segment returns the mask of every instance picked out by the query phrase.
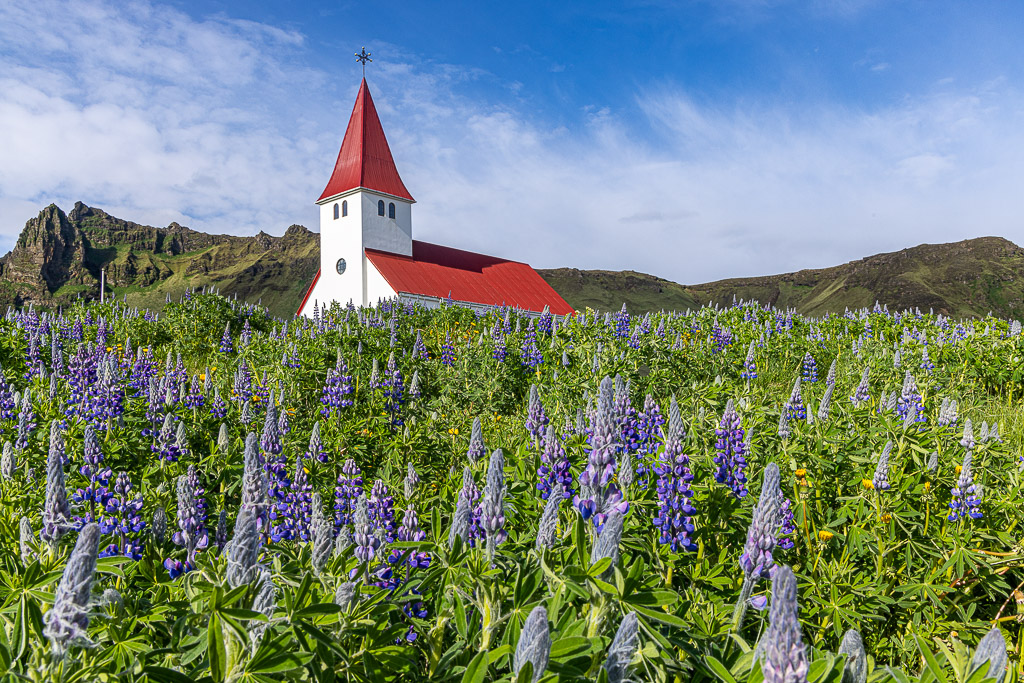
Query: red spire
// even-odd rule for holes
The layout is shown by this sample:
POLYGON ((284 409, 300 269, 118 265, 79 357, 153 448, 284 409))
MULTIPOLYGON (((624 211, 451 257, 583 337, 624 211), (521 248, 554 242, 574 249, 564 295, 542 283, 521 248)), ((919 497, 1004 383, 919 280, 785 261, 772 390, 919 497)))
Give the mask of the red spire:
POLYGON ((332 176, 318 201, 361 187, 409 200, 414 201, 401 179, 395 164, 366 82, 363 78, 332 176))

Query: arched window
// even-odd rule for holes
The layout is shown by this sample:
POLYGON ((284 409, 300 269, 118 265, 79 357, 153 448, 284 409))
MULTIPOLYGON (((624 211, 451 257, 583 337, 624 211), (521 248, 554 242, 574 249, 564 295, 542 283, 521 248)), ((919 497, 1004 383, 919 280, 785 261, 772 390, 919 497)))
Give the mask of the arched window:
POLYGON ((389 203, 388 210, 388 217, 391 219, 395 219, 396 215, 396 208, 394 202, 389 203))
POLYGON ((378 203, 378 215, 383 217, 385 214, 385 205, 383 201, 384 200, 379 200, 378 203))
POLYGON ((339 206, 336 202, 333 207, 333 215, 334 219, 338 219, 339 217, 339 206))
POLYGON ((348 211, 347 200, 343 200, 342 205, 341 212, 343 217, 347 217, 348 213, 348 211))

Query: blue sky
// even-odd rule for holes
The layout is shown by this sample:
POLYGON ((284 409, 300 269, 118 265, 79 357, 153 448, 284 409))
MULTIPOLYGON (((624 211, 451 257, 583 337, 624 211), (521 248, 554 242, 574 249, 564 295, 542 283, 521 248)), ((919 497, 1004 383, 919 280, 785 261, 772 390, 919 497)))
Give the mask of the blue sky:
POLYGON ((11 247, 25 221, 52 201, 68 210, 76 199, 136 222, 163 225, 173 221, 211 232, 279 234, 293 222, 317 229, 314 205, 333 164, 361 74, 352 54, 364 44, 375 56, 366 73, 401 173, 413 196, 415 237, 528 261, 533 265, 640 270, 685 283, 820 267, 917 244, 996 234, 1023 244, 1024 94, 1019 38, 1024 32, 1024 6, 1017 3, 859 0, 737 0, 555 3, 113 2, 106 0, 8 0, 0 5, 0 252, 11 247))

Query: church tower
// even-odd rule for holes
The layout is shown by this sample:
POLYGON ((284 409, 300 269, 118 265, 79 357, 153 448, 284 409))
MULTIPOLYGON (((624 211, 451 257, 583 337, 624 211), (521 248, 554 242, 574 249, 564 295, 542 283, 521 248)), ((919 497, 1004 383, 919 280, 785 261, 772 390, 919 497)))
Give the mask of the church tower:
POLYGON ((364 77, 359 90, 332 175, 316 204, 320 207, 321 268, 316 285, 317 297, 321 302, 337 301, 343 304, 351 301, 357 306, 375 304, 378 298, 392 296, 393 292, 377 271, 368 264, 367 249, 409 257, 413 255, 411 212, 414 201, 399 175, 366 82, 364 77))

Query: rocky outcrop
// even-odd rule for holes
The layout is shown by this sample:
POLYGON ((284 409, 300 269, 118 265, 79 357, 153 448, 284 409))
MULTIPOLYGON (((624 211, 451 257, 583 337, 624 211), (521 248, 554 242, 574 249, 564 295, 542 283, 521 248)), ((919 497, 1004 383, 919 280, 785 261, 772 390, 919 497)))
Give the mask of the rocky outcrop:
POLYGON ((207 234, 173 223, 163 229, 119 219, 100 209, 78 202, 68 214, 52 204, 26 223, 14 249, 0 259, 0 304, 52 306, 64 305, 79 296, 99 297, 100 271, 104 270, 109 294, 126 295, 140 305, 159 306, 169 293, 174 299, 187 288, 214 285, 245 300, 262 300, 278 315, 290 317, 319 265, 319 235, 299 225, 292 225, 280 238, 261 232, 253 237, 207 234))

